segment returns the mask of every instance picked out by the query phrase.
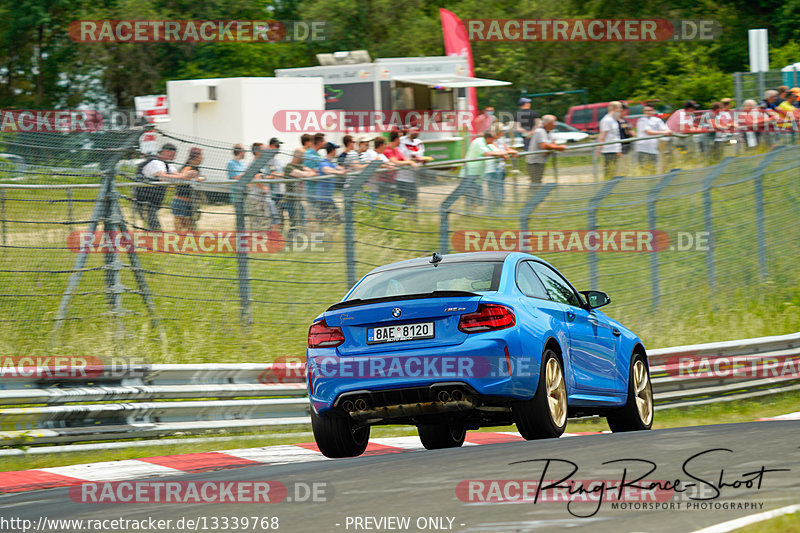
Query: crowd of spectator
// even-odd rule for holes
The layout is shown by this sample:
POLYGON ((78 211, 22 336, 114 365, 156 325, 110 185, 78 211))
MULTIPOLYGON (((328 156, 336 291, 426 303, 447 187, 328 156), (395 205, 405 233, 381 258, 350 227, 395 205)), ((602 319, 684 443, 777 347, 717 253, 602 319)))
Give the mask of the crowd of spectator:
MULTIPOLYGON (((284 142, 274 137, 267 144, 253 143, 248 150, 254 161, 267 147, 278 152, 266 167, 259 170, 247 188, 244 203, 251 229, 285 231, 289 236, 303 229, 308 221, 337 222, 342 220, 333 195, 350 174, 357 173, 374 160, 380 161, 379 169, 364 186, 371 203, 389 198, 413 209, 418 203, 417 168, 429 159, 417 127, 403 131, 392 131, 386 136, 373 134, 345 135, 338 144, 329 140, 324 133, 300 135, 298 146, 292 150, 283 149, 284 142)), ((724 98, 701 111, 695 101, 689 100, 665 123, 653 106, 644 105, 641 116, 630 118, 628 105, 619 101, 610 102, 599 124, 596 152, 602 159, 605 180, 615 176, 623 155, 632 152, 634 162, 647 174, 655 173, 662 142, 673 140, 671 150, 679 151, 695 140, 701 138, 704 155, 711 164, 719 159, 727 143, 740 142, 747 147, 757 146, 769 133, 769 126, 796 133, 800 119, 800 87, 782 87, 767 91, 760 103, 748 98, 738 110, 730 98, 724 98), (621 142, 634 137, 637 142, 621 142)), ((474 132, 459 174, 464 183, 467 208, 486 205, 492 210, 505 202, 506 163, 521 153, 512 147, 514 136, 521 137, 523 149, 527 151, 526 168, 531 184, 542 184, 546 166, 555 152, 564 151, 565 145, 554 142, 553 133, 558 118, 550 113, 540 117, 531 107, 531 99, 519 98, 513 123, 505 125, 497 121, 492 105, 479 110, 472 124, 474 132)), ((174 144, 165 143, 159 152, 143 162, 138 172, 149 181, 179 181, 171 206, 176 232, 194 231, 197 215, 196 197, 189 181, 202 181, 203 149, 193 146, 184 165, 172 164, 176 151, 174 144)), ((158 211, 163 201, 166 187, 156 186, 135 189, 134 206, 150 229, 160 230, 158 211)), ((246 173, 248 149, 237 143, 225 168, 229 180, 239 180, 246 173)))
MULTIPOLYGON (((399 202, 409 208, 417 205, 417 176, 415 171, 420 164, 432 158, 425 157, 425 147, 417 128, 411 128, 405 132, 393 131, 386 137, 366 134, 360 135, 345 135, 338 144, 328 139, 324 133, 300 135, 298 146, 292 150, 282 149, 283 141, 273 137, 267 146, 279 151, 270 161, 269 166, 258 171, 248 186, 245 201, 245 211, 254 231, 268 230, 283 231, 290 237, 295 233, 304 230, 309 220, 321 223, 339 222, 342 218, 334 199, 335 190, 343 184, 347 176, 360 171, 375 159, 381 162, 376 173, 368 181, 365 186, 368 196, 373 203, 380 198, 399 202)), ((248 166, 245 162, 246 150, 238 144, 233 147, 233 156, 225 166, 229 180, 237 180, 243 176, 248 166)), ((260 155, 264 147, 263 143, 254 143, 250 151, 254 160, 260 155)))

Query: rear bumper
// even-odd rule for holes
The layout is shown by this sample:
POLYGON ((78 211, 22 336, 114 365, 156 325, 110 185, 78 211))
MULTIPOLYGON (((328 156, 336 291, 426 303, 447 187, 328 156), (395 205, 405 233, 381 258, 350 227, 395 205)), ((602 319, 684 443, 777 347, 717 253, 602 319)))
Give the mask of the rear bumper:
POLYGON ((367 356, 338 357, 333 350, 309 350, 307 356, 307 370, 311 403, 316 412, 321 414, 340 405, 344 398, 358 394, 368 397, 381 397, 381 402, 372 401, 372 405, 393 406, 428 402, 428 397, 407 397, 407 393, 395 394, 393 400, 392 391, 438 389, 445 385, 459 384, 475 396, 510 400, 529 399, 535 394, 538 381, 539 358, 521 354, 519 347, 502 335, 479 334, 471 337, 461 345, 440 347, 436 349, 400 350, 367 356))

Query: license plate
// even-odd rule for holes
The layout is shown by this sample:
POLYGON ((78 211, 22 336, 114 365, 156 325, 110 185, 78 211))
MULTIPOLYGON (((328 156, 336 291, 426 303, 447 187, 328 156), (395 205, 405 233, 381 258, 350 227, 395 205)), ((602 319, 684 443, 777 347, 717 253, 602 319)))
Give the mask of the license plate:
POLYGON ((367 333, 367 343, 372 344, 434 338, 434 322, 427 322, 425 323, 419 323, 380 327, 368 328, 367 333))

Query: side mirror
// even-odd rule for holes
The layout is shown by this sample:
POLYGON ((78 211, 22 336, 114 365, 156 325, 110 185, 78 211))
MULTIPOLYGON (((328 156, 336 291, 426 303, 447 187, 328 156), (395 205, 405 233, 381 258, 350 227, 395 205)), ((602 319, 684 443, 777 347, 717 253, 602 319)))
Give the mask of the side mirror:
POLYGON ((608 305, 611 301, 610 297, 604 292, 600 291, 592 290, 586 291, 579 291, 585 298, 588 304, 589 309, 593 309, 608 305))

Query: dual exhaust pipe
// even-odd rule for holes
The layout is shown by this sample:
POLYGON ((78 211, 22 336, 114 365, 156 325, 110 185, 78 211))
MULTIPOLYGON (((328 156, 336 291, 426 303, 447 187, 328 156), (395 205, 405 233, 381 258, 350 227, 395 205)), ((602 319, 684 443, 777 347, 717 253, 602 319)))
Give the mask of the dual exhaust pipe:
MULTIPOLYGON (((451 404, 449 405, 460 404, 465 401, 469 404, 473 404, 473 399, 467 396, 463 390, 458 388, 439 390, 436 396, 436 400, 432 403, 451 404)), ((358 412, 364 412, 369 410, 373 410, 365 398, 361 397, 353 399, 347 399, 342 402, 341 406, 344 411, 351 414, 358 412)))
POLYGON ((452 401, 458 402, 464 400, 465 396, 464 392, 460 389, 456 388, 451 391, 446 390, 442 390, 438 392, 437 399, 441 402, 446 403, 452 401))
POLYGON ((342 407, 345 411, 349 412, 358 411, 362 411, 366 410, 368 406, 366 400, 362 398, 358 398, 355 400, 346 400, 342 403, 342 407))

